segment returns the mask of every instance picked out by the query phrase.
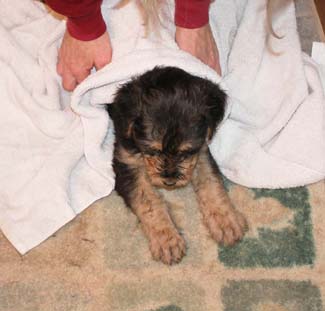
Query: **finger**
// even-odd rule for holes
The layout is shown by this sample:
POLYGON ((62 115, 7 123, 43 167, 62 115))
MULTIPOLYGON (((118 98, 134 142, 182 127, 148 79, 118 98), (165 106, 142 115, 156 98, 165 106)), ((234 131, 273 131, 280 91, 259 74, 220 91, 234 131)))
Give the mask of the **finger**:
POLYGON ((218 73, 218 75, 222 76, 222 74, 221 67, 219 63, 216 63, 213 69, 218 73))
POLYGON ((73 75, 75 78, 78 84, 79 83, 80 83, 87 78, 90 74, 90 70, 84 70, 82 71, 74 72, 73 75))
POLYGON ((75 78, 70 71, 65 70, 65 72, 63 69, 62 82, 63 88, 68 91, 73 91, 77 85, 77 82, 75 78))
POLYGON ((63 65, 59 57, 58 61, 56 69, 57 69, 57 73, 61 76, 63 75, 63 65))
POLYGON ((109 55, 105 58, 99 59, 100 60, 95 60, 94 65, 96 69, 96 70, 100 70, 101 69, 109 63, 110 63, 111 59, 111 55, 109 55))
POLYGON ((220 63, 219 58, 219 54, 217 49, 214 56, 214 63, 212 68, 221 76, 222 76, 222 72, 220 63))

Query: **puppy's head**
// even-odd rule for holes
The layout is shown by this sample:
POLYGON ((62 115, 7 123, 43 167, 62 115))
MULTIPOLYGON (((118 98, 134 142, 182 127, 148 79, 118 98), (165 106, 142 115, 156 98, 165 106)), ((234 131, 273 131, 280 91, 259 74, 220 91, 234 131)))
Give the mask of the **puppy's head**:
POLYGON ((144 165, 148 175, 153 185, 170 189, 183 186, 189 182, 200 151, 207 141, 211 139, 218 124, 224 116, 226 97, 225 93, 215 84, 207 80, 191 75, 180 69, 172 67, 157 67, 126 84, 119 90, 113 104, 109 109, 111 117, 114 121, 117 140, 131 152, 142 154, 144 165))

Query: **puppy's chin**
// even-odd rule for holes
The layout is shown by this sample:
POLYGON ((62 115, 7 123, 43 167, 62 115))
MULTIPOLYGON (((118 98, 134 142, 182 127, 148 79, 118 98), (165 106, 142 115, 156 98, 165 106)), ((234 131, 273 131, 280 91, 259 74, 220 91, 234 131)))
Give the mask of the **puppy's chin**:
POLYGON ((174 181, 170 180, 166 181, 168 180, 162 178, 158 176, 151 176, 149 174, 149 178, 152 185, 158 188, 162 188, 168 190, 173 190, 179 188, 184 187, 190 182, 191 178, 174 181))

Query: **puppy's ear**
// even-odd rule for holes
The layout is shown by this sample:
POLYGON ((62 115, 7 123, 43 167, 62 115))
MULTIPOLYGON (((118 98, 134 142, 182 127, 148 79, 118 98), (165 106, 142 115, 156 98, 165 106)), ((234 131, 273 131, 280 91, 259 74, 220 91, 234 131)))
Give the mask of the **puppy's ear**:
POLYGON ((226 108, 227 96, 225 92, 217 85, 207 80, 203 80, 203 86, 201 89, 204 93, 202 97, 200 97, 204 99, 205 110, 204 108, 204 114, 208 124, 208 135, 207 140, 211 140, 214 134, 217 127, 224 117, 226 108))
POLYGON ((117 135, 123 136, 126 138, 130 138, 132 134, 133 127, 135 120, 139 117, 141 110, 141 89, 137 79, 134 79, 120 87, 117 92, 113 103, 108 105, 107 106, 107 110, 111 118, 114 122, 115 131, 117 135))
POLYGON ((114 120, 114 107, 112 103, 108 103, 106 106, 106 110, 108 113, 111 119, 114 120))

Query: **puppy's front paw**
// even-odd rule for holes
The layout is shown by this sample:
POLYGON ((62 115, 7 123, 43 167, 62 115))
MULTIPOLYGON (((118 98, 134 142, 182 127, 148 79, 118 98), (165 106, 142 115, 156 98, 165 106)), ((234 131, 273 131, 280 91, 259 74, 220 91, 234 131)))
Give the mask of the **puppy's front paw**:
POLYGON ((229 246, 234 244, 238 241, 242 239, 247 228, 247 223, 245 217, 241 214, 232 208, 228 210, 223 214, 216 210, 210 213, 209 216, 205 217, 204 221, 213 239, 222 244, 229 246))
POLYGON ((182 258, 186 252, 186 245, 184 239, 180 235, 175 228, 163 228, 165 229, 150 232, 150 249, 154 260, 161 261, 164 263, 169 265, 180 262, 182 258))

